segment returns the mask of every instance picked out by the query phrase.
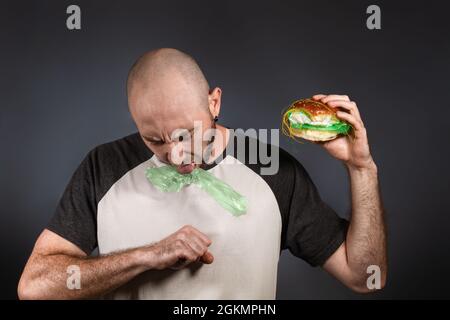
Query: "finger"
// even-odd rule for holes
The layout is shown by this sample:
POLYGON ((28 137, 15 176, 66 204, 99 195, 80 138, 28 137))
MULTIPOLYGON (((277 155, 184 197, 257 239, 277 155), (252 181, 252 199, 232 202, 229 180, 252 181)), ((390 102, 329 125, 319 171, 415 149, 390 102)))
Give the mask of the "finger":
POLYGON ((187 244, 193 249, 197 256, 197 257, 202 255, 206 251, 207 247, 204 243, 193 230, 188 230, 188 228, 185 228, 177 235, 178 239, 182 241, 183 243, 187 244))
POLYGON ((196 253, 198 257, 202 256, 207 250, 207 247, 202 240, 194 235, 188 240, 187 241, 188 243, 191 247, 196 253))
POLYGON ((349 113, 344 111, 337 111, 336 114, 337 117, 350 123, 355 130, 359 130, 363 128, 363 125, 361 121, 357 119, 356 118, 356 117, 349 113))
POLYGON ((322 101, 320 102, 327 103, 328 101, 335 100, 341 100, 350 101, 350 98, 346 95, 342 95, 330 94, 332 95, 327 95, 327 96, 320 99, 322 101))
POLYGON ((175 263, 171 266, 169 268, 174 270, 178 270, 183 268, 190 263, 185 260, 187 259, 181 258, 179 259, 178 259, 176 263, 175 263))
POLYGON ((184 247, 182 253, 182 258, 186 259, 187 264, 193 262, 197 260, 198 256, 194 249, 188 243, 184 242, 184 247))
POLYGON ((333 107, 340 107, 348 111, 359 120, 361 120, 360 114, 358 109, 356 103, 352 101, 336 100, 332 100, 326 103, 330 106, 333 107))
POLYGON ((178 258, 176 262, 169 268, 176 270, 177 270, 181 269, 185 267, 196 260, 197 256, 193 250, 187 243, 180 241, 179 248, 180 252, 177 254, 178 258))
POLYGON ((348 122, 353 128, 356 137, 360 137, 361 136, 365 133, 365 129, 363 123, 354 116, 349 113, 342 111, 337 111, 336 116, 337 114, 337 117, 348 122))
POLYGON ((314 100, 319 100, 326 97, 326 95, 322 94, 317 94, 312 97, 314 100))
POLYGON ((209 246, 212 242, 207 236, 194 227, 190 225, 184 225, 180 230, 180 234, 181 236, 186 235, 186 236, 191 235, 195 235, 200 238, 204 242, 206 246, 209 246))
POLYGON ((200 258, 200 261, 206 264, 211 264, 214 260, 214 256, 208 251, 200 258))
POLYGON ((206 246, 208 246, 212 244, 212 241, 203 233, 197 229, 193 227, 192 227, 191 231, 201 239, 206 246))

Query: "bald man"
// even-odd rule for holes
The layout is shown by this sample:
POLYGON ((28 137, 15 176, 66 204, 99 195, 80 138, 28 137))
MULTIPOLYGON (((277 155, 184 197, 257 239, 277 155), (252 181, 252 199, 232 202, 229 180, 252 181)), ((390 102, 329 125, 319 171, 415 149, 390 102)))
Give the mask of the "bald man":
POLYGON ((349 122, 354 127, 354 138, 342 137, 321 145, 333 156, 345 164, 351 181, 352 212, 350 221, 341 218, 322 200, 308 174, 298 161, 282 149, 277 150, 279 168, 274 175, 262 175, 261 170, 264 166, 259 154, 253 154, 250 145, 255 139, 244 136, 245 156, 240 160, 236 155, 239 136, 218 123, 221 103, 221 88, 211 89, 195 60, 181 51, 166 48, 148 52, 138 59, 129 72, 127 87, 130 111, 139 132, 97 147, 88 154, 72 177, 47 228, 39 236, 19 282, 18 293, 20 299, 71 299, 103 297, 121 299, 274 299, 276 295, 277 264, 281 250, 287 249, 313 266, 320 266, 356 292, 370 292, 366 283, 368 270, 379 270, 380 287, 384 286, 386 275, 385 225, 378 187, 377 168, 370 153, 365 129, 356 105, 345 95, 317 95, 312 97, 334 107, 339 107, 338 117, 349 122), (176 168, 179 174, 188 175, 196 168, 201 168, 230 186, 247 200, 246 213, 240 216, 233 215, 196 185, 186 185, 178 192, 163 192, 146 179, 147 168, 161 168, 169 165, 176 168), (99 255, 92 254, 97 247, 99 255))

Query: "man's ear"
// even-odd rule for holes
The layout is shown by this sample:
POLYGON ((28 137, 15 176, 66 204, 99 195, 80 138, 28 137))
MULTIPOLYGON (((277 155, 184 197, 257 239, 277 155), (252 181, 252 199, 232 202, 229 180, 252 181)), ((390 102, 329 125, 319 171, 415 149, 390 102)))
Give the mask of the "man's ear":
POLYGON ((210 91, 208 95, 209 110, 213 118, 217 116, 218 117, 220 112, 221 100, 221 96, 222 90, 218 87, 216 87, 210 91))

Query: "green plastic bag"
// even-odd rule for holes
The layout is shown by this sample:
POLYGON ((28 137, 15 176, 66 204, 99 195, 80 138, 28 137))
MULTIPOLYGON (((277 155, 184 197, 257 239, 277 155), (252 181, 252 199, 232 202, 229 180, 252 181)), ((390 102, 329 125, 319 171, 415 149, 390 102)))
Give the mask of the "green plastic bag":
POLYGON ((247 207, 247 199, 236 191, 230 186, 224 182, 218 179, 210 173, 200 168, 195 168, 190 174, 180 174, 174 166, 167 165, 161 167, 147 168, 146 173, 147 178, 158 190, 165 192, 178 192, 185 186, 191 184, 195 184, 210 195, 220 205, 235 216, 239 216, 246 213, 247 207))

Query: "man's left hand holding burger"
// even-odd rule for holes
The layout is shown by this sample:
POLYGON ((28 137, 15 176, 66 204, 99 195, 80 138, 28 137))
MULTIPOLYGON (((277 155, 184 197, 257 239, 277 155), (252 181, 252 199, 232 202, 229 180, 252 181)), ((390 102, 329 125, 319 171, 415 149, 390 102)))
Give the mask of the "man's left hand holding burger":
POLYGON ((372 291, 367 284, 367 280, 372 272, 369 266, 377 266, 381 272, 380 287, 384 287, 386 280, 387 268, 386 229, 377 176, 377 167, 370 153, 366 130, 357 106, 347 95, 330 95, 318 94, 312 97, 315 100, 337 109, 337 117, 348 122, 353 128, 352 134, 347 136, 341 136, 333 140, 324 142, 317 142, 331 155, 345 164, 350 178, 351 198, 351 205, 352 209, 350 223, 345 242, 339 248, 324 264, 323 268, 346 285, 356 291, 362 293, 372 291))

